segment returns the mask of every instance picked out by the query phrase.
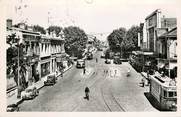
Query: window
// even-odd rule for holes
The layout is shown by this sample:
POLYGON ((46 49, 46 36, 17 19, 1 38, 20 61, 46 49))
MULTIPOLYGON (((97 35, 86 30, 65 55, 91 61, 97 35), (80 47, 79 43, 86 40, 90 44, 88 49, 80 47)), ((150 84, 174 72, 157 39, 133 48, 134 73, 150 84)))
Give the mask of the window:
POLYGON ((168 92, 164 91, 164 97, 167 97, 167 93, 168 92))
POLYGON ((174 96, 174 92, 169 92, 169 97, 173 97, 174 96))
POLYGON ((177 92, 174 92, 174 96, 177 96, 177 92))

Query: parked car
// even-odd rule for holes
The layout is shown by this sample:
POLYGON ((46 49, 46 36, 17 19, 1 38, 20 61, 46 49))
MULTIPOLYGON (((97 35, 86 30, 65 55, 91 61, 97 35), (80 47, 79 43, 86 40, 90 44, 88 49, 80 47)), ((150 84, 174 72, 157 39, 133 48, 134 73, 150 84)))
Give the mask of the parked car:
POLYGON ((19 108, 17 104, 11 104, 7 106, 7 112, 18 112, 19 110, 19 108))
POLYGON ((44 85, 54 85, 56 82, 56 76, 54 75, 51 75, 47 76, 47 78, 45 82, 44 80, 44 85))
POLYGON ((79 68, 85 68, 85 60, 81 59, 77 60, 77 62, 76 67, 79 68))
POLYGON ((116 64, 122 64, 122 62, 120 58, 118 57, 114 57, 113 63, 114 62, 116 64))
POLYGON ((87 53, 87 58, 88 60, 93 59, 93 54, 90 52, 87 53))
POLYGON ((26 100, 27 99, 34 99, 37 95, 38 97, 39 93, 38 89, 34 86, 32 86, 28 87, 27 89, 24 89, 26 90, 21 93, 22 99, 26 100))
POLYGON ((105 62, 107 64, 111 64, 111 60, 110 59, 106 59, 105 62))
POLYGON ((103 52, 101 55, 101 58, 105 58, 105 54, 103 52))
POLYGON ((103 51, 103 49, 99 47, 99 48, 96 49, 99 51, 103 51))

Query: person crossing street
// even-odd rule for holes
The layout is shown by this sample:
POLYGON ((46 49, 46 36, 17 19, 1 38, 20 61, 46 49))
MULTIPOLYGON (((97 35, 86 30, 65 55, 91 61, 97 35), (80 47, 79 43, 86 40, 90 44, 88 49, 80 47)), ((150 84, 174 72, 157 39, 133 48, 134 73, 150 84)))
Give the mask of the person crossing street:
POLYGON ((85 99, 89 100, 89 96, 90 90, 87 86, 85 89, 85 99))

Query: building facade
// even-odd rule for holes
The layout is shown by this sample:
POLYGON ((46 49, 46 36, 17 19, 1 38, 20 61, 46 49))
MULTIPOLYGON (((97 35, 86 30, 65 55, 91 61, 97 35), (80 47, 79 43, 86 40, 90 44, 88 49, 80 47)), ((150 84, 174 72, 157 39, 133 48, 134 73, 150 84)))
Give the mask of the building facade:
MULTIPOLYGON (((177 55, 176 51, 177 43, 177 22, 176 18, 168 18, 163 15, 162 14, 160 9, 157 9, 145 18, 145 22, 140 24, 140 44, 141 50, 144 54, 144 52, 149 52, 153 53, 151 58, 155 58, 155 64, 157 64, 157 69, 167 66, 166 68, 171 71, 173 68, 175 69, 177 61, 177 55)), ((151 57, 150 55, 149 58, 151 57)))
POLYGON ((156 52, 156 47, 157 49, 156 44, 156 30, 157 28, 161 28, 161 11, 162 10, 158 9, 156 10, 149 15, 145 18, 146 27, 147 43, 147 49, 152 52, 156 52))
MULTIPOLYGON (((20 43, 23 45, 24 45, 23 50, 23 56, 24 60, 26 63, 25 68, 26 66, 26 70, 23 76, 25 76, 24 82, 29 85, 32 85, 32 83, 37 82, 48 75, 57 71, 60 71, 64 65, 66 67, 67 62, 64 62, 68 60, 63 56, 68 55, 65 53, 64 46, 64 40, 61 36, 57 37, 52 34, 53 35, 43 35, 38 32, 35 32, 31 29, 33 28, 25 25, 26 24, 21 23, 16 26, 17 27, 12 26, 12 20, 7 20, 7 38, 11 35, 13 34, 17 36, 15 37, 18 38, 20 43)), ((7 43, 7 49, 11 47, 12 45, 10 47, 7 43)))

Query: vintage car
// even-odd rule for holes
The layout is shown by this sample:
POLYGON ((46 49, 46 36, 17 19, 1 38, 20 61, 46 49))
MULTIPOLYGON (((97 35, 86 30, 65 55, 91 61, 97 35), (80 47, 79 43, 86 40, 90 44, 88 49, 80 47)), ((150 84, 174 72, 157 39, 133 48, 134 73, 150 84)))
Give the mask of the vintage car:
POLYGON ((110 59, 106 59, 105 62, 107 64, 111 64, 111 60, 110 59))
POLYGON ((93 54, 90 52, 87 53, 87 58, 88 60, 93 59, 93 54))
POLYGON ((113 59, 114 64, 122 64, 122 62, 120 58, 118 57, 114 57, 114 61, 113 59))
POLYGON ((76 67, 79 68, 85 68, 85 60, 81 59, 77 60, 77 62, 76 67))
POLYGON ((26 100, 27 99, 34 99, 37 95, 38 97, 39 93, 38 89, 34 86, 32 86, 28 87, 27 89, 24 89, 26 90, 21 93, 22 99, 26 100))
POLYGON ((19 111, 19 108, 17 104, 11 104, 7 106, 7 112, 15 112, 19 111))
POLYGON ((44 85, 54 85, 56 82, 56 76, 54 75, 51 75, 47 76, 47 78, 45 82, 44 80, 44 85))
POLYGON ((105 58, 105 54, 103 52, 101 55, 101 58, 105 58))

